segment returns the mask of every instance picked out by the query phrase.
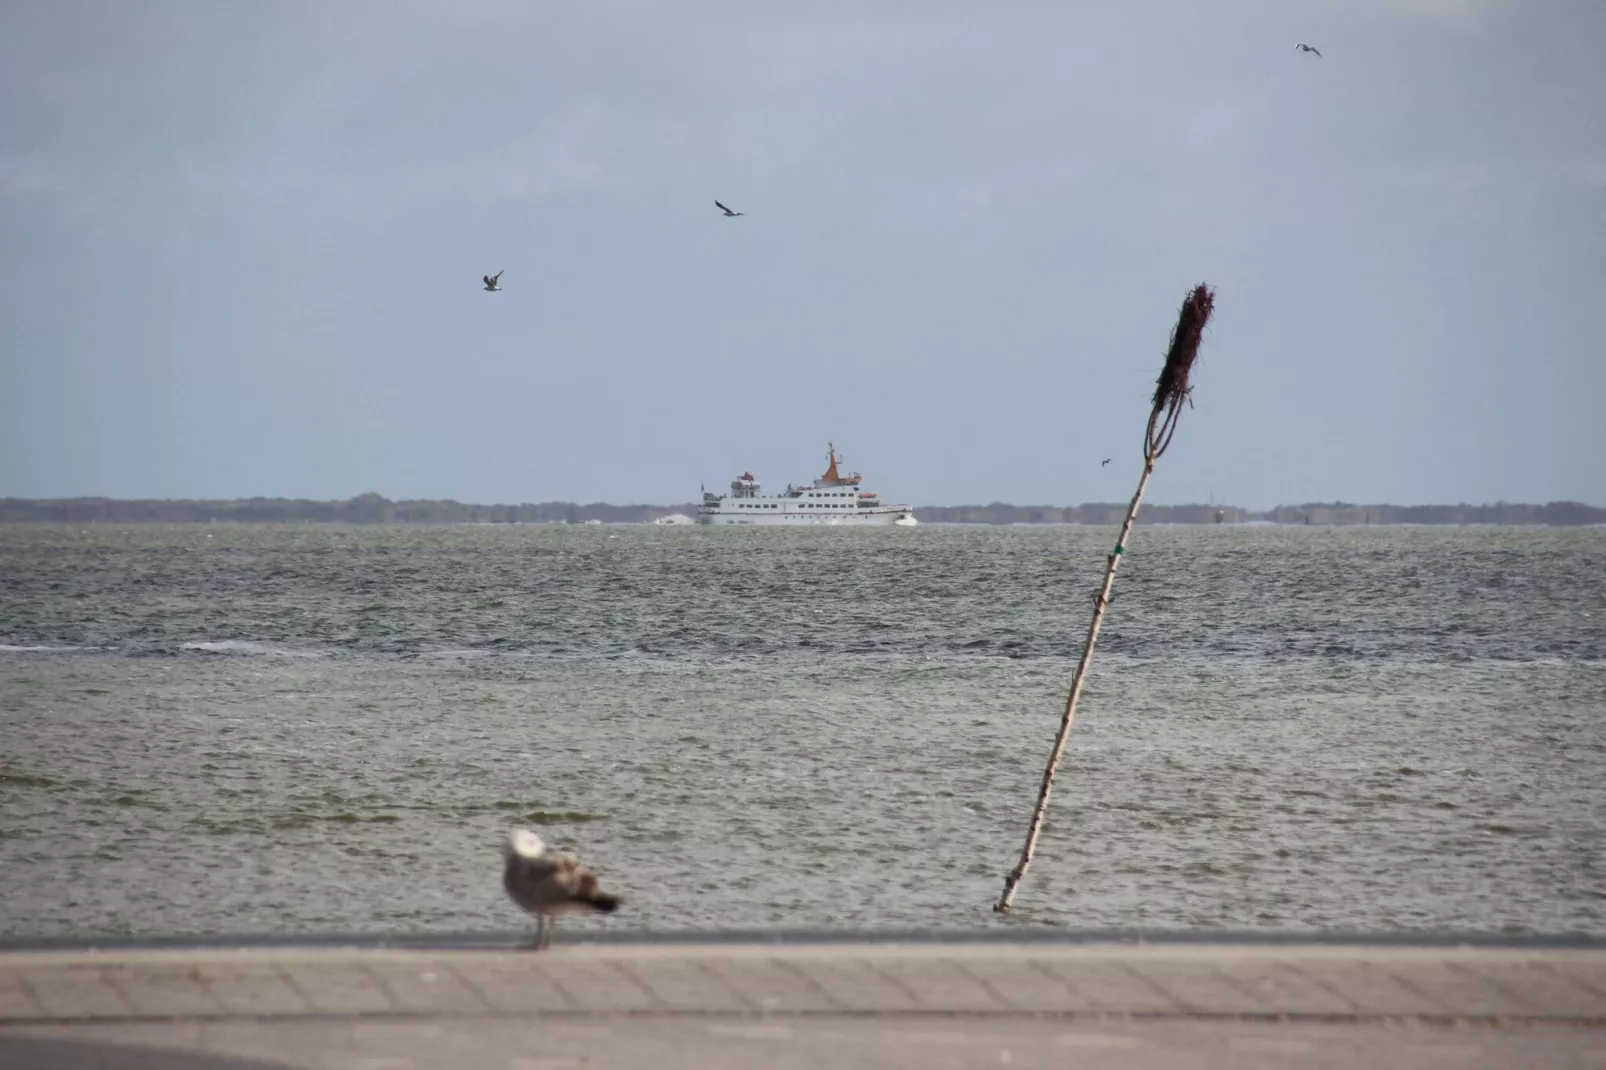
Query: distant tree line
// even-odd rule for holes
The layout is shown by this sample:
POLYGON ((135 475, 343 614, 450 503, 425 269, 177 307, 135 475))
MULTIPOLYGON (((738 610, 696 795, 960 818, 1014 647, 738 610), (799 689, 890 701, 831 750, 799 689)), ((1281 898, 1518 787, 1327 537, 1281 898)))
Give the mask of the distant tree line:
MULTIPOLYGON (((478 506, 451 500, 390 500, 374 492, 339 501, 273 498, 225 500, 132 500, 101 498, 45 499, 0 498, 0 522, 135 523, 586 523, 643 523, 668 514, 694 515, 695 502, 665 505, 552 502, 478 506)), ((1606 524, 1606 509, 1564 500, 1541 505, 1513 503, 1406 506, 1336 502, 1284 505, 1260 513, 1235 506, 1202 504, 1144 506, 1140 522, 1186 524, 1262 522, 1323 525, 1410 524, 1488 524, 1575 525, 1606 524)), ((1121 521, 1126 503, 1087 503, 1071 506, 993 504, 916 507, 916 518, 932 523, 1113 525, 1121 521)))
POLYGON ((0 522, 157 523, 220 522, 256 523, 583 523, 589 519, 612 523, 644 522, 671 513, 693 514, 697 505, 616 505, 601 503, 544 502, 513 505, 474 505, 451 500, 391 500, 372 492, 348 499, 332 501, 277 498, 258 498, 227 500, 132 500, 101 498, 49 499, 0 499, 0 522))

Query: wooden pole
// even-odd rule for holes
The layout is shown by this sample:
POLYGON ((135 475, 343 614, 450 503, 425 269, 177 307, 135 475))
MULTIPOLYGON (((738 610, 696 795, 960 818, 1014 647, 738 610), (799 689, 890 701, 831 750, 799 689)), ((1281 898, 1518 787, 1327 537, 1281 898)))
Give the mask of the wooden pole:
POLYGON ((994 912, 1006 914, 1012 910, 1015 894, 1034 856, 1052 792, 1053 783, 1064 754, 1120 562, 1123 556, 1143 497, 1157 461, 1169 445, 1175 431, 1182 403, 1191 397, 1190 375, 1205 325, 1213 311, 1213 291, 1201 284, 1185 299, 1157 387, 1145 435, 1144 468, 1108 562, 1082 651, 1073 679, 1056 739, 1043 775, 1040 790, 1019 861, 1006 878, 1000 899, 994 906, 994 912))
POLYGON ((1109 601, 1116 573, 1154 466, 1154 458, 1148 458, 1136 492, 1131 501, 1114 550, 1109 554, 1103 582, 1097 596, 1083 651, 1075 672, 1058 733, 1042 781, 1039 795, 1019 862, 1007 877, 1001 897, 994 908, 995 912, 1007 914, 1011 911, 1016 890, 1033 858, 1049 803, 1054 779, 1066 748, 1087 673, 1109 601))

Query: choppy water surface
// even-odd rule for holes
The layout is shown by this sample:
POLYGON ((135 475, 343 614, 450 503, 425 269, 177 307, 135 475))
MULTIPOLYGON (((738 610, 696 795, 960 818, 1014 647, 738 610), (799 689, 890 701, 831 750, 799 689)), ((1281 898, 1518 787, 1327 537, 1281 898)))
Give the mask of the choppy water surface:
POLYGON ((1083 528, 810 530, 479 527, 9 527, 0 527, 0 935, 509 928, 520 920, 498 887, 498 838, 513 824, 539 822, 549 840, 576 845, 629 900, 612 927, 1076 925, 1606 932, 1606 530, 1141 528, 1128 554, 1036 865, 1009 920, 989 911, 1020 842, 1112 532, 1083 528))

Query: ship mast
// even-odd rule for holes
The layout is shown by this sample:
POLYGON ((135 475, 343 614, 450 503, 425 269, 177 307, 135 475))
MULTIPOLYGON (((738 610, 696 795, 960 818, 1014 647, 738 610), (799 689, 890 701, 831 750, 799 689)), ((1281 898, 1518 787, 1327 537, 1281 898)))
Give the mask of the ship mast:
POLYGON ((843 477, 839 470, 840 457, 835 453, 834 442, 828 444, 829 467, 823 476, 817 481, 816 486, 857 486, 861 481, 862 477, 857 474, 851 474, 843 477))
POLYGON ((829 466, 826 472, 821 478, 823 483, 834 484, 839 483, 838 459, 834 449, 834 442, 829 442, 828 447, 829 466))

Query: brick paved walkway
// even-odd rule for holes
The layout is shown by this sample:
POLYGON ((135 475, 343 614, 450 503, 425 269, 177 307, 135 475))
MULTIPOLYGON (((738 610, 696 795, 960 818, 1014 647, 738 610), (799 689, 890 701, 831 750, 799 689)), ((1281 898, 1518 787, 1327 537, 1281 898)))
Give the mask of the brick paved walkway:
POLYGON ((1198 1066, 1286 1065, 1297 1051, 1299 1065, 1606 1066, 1606 950, 1253 946, 1106 946, 965 944, 559 946, 548 952, 300 949, 0 953, 0 1070, 20 1067, 325 1068, 497 1067, 609 1066, 840 1065, 1048 1065, 1075 1053, 1078 1066, 1149 1067, 1177 1058, 1198 1066))

